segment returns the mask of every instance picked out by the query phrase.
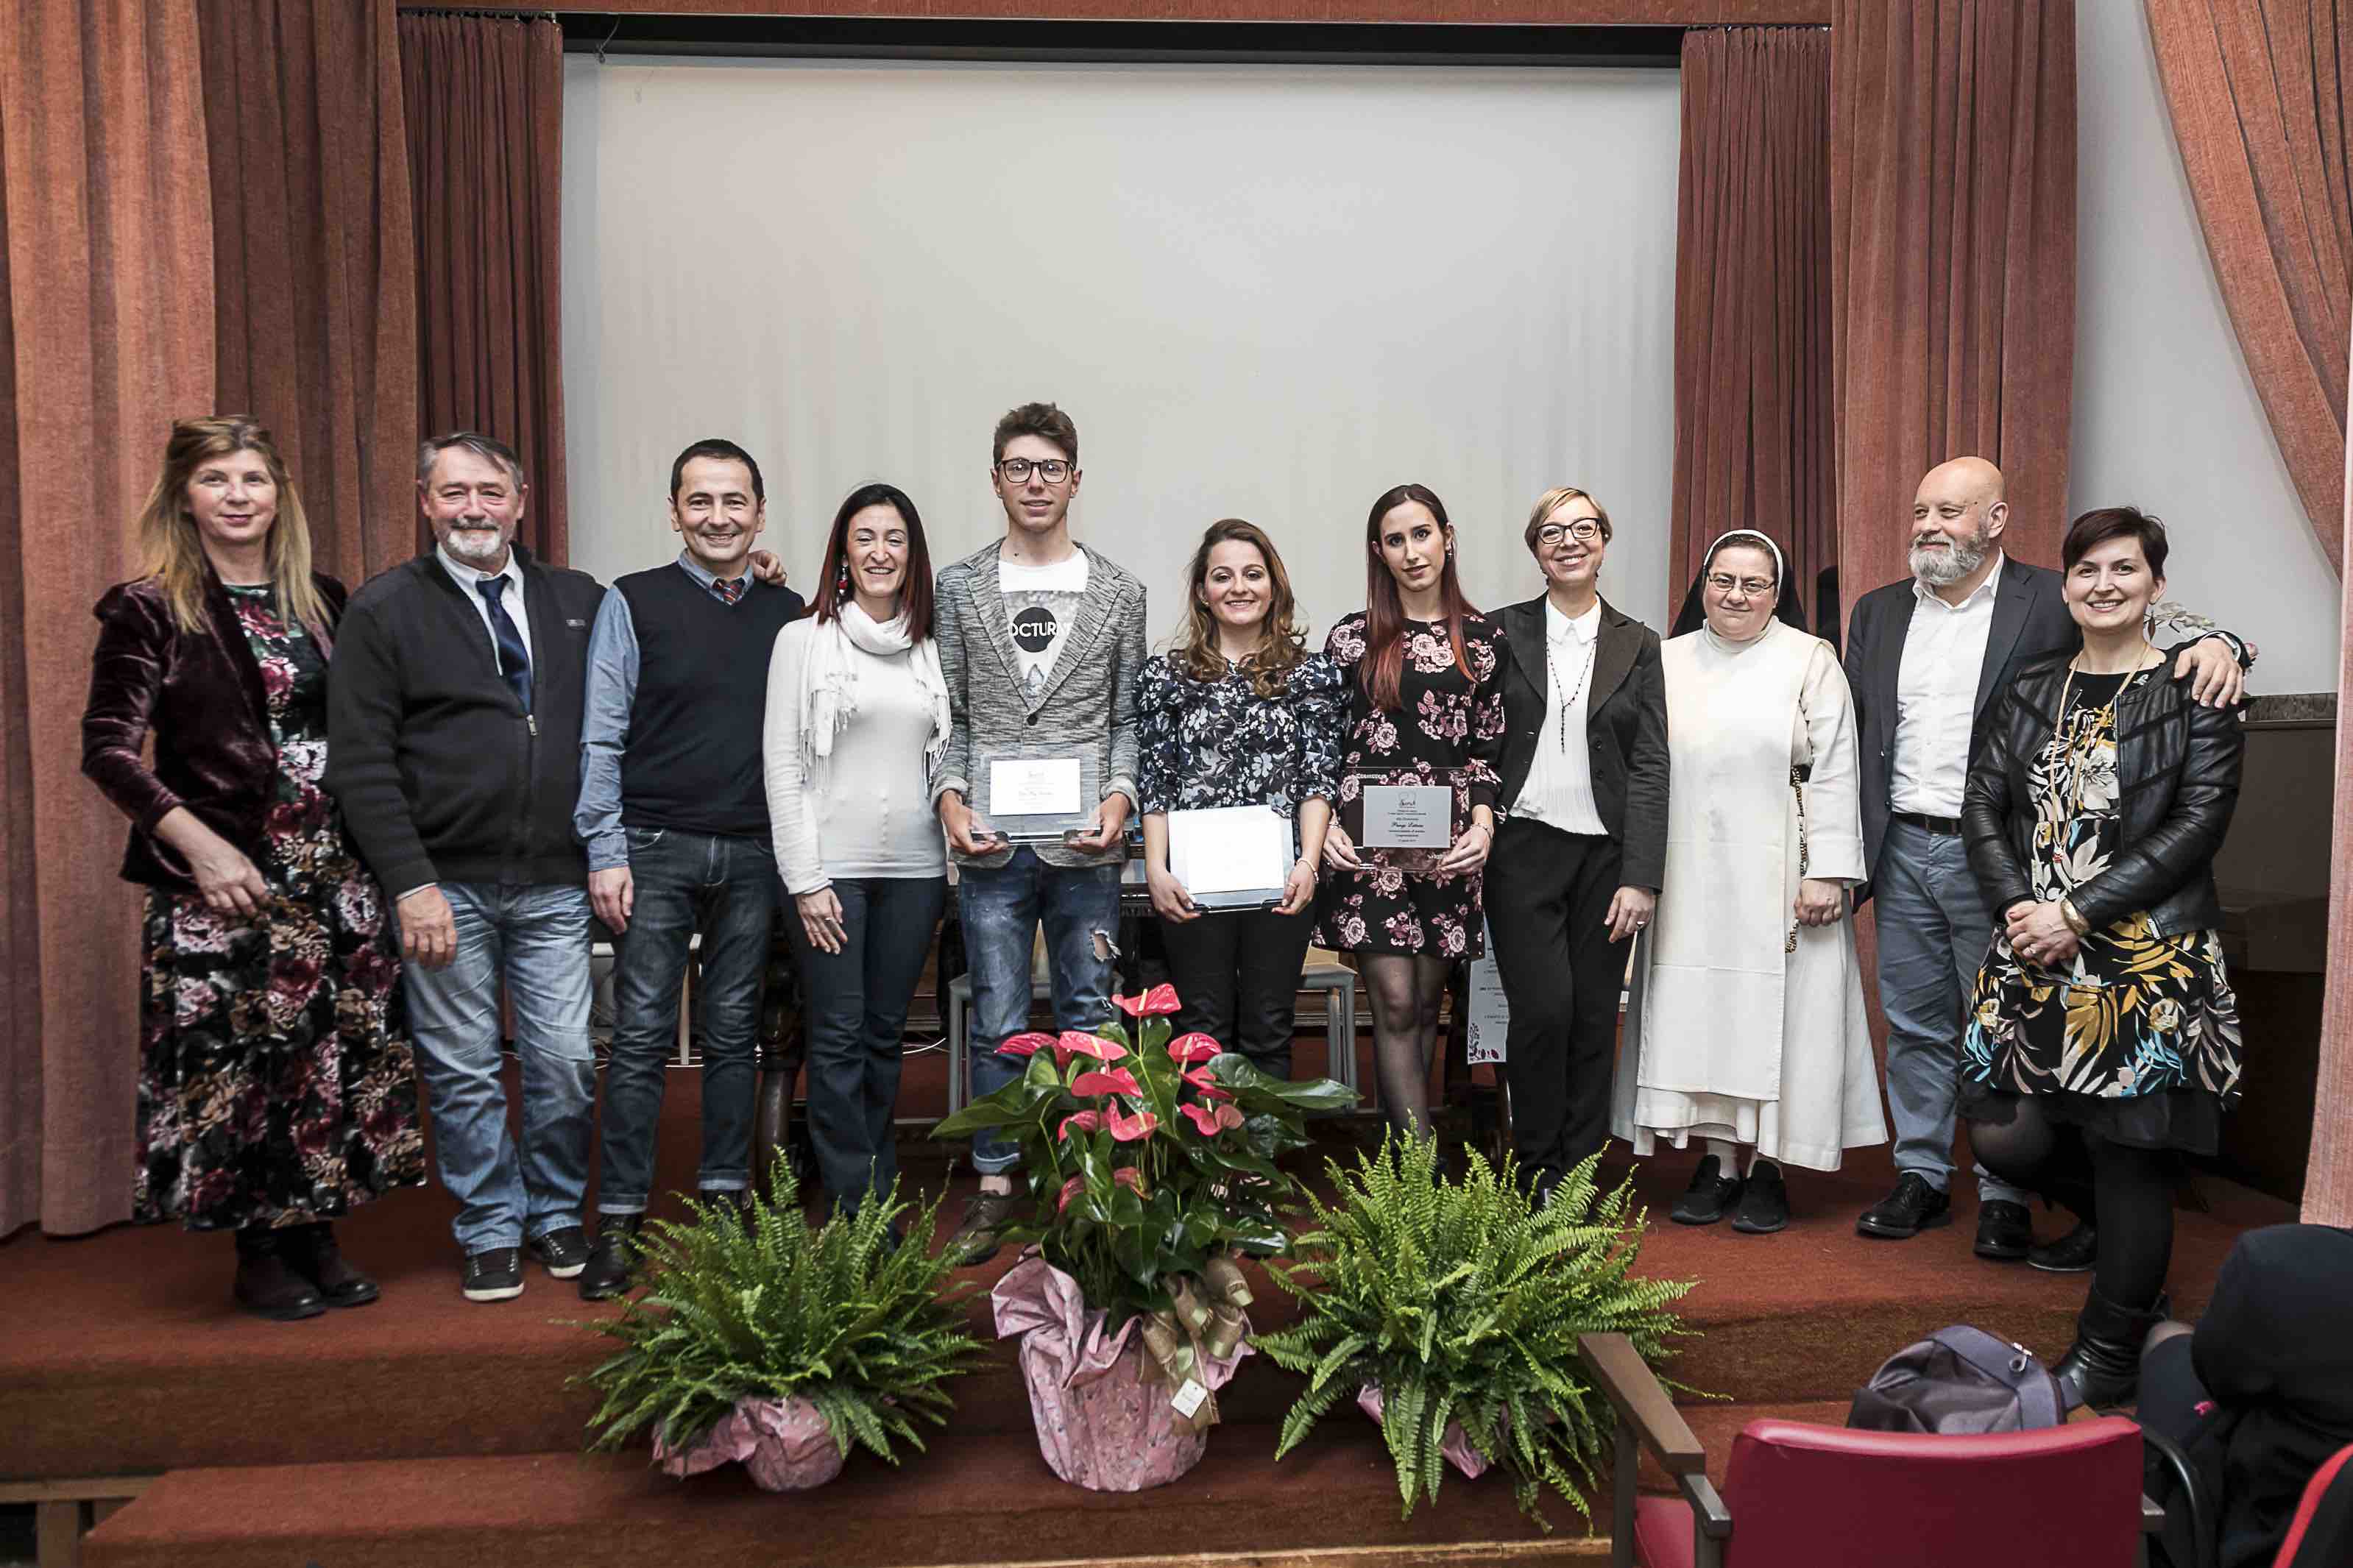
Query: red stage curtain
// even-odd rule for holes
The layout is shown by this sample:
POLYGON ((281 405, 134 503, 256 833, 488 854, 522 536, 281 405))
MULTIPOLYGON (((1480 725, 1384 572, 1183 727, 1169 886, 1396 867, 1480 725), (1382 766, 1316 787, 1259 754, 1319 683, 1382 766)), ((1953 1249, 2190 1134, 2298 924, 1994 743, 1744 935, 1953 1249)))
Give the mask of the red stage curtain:
POLYGON ((2212 264, 2255 386, 2321 545, 2342 573, 2349 310, 2353 310, 2353 188, 2348 188, 2348 138, 2353 138, 2353 109, 2344 94, 2353 62, 2353 6, 2337 0, 2145 0, 2172 122, 2212 264))
POLYGON ((0 57, 0 555, 10 563, 0 590, 0 837, 6 871, 0 903, 0 1235, 37 1219, 53 1232, 83 1232, 129 1216, 132 1172, 132 1100, 137 1053, 136 894, 116 878, 125 825, 80 776, 79 724, 96 633, 90 606, 132 568, 130 521, 146 499, 173 416, 210 411, 213 386, 212 245, 203 107, 194 69, 199 34, 192 0, 17 0, 0 57))
POLYGON ((1840 564, 1845 602, 1903 575, 1910 500, 1922 475, 1938 461, 1973 452, 1997 462, 2006 473, 2011 552, 2052 564, 2064 524, 2074 321, 2076 110, 2074 0, 1838 0, 1832 31, 1831 189, 1840 564))
MULTIPOLYGON (((2300 1215, 2306 1223, 2353 1226, 2353 1120, 2344 1109, 2353 1102, 2353 887, 2341 876, 2331 879, 2327 935, 2327 982, 2318 1068, 2314 1091, 2315 1116, 2300 1215)), ((2339 721, 2337 729, 2333 837, 2336 866, 2343 866, 2353 848, 2353 728, 2342 721, 2344 694, 2353 690, 2353 579, 2347 579, 2341 597, 2344 630, 2340 645, 2339 721)), ((2353 448, 2348 448, 2339 467, 2340 492, 2348 497, 2339 525, 2339 548, 2353 555, 2353 448)))
POLYGON ((1676 604, 1708 542, 1732 527, 1756 528, 1779 542, 1814 623, 1816 574, 1836 563, 1830 321, 1830 36, 1820 29, 1736 28, 1689 32, 1682 50, 1682 135, 1675 319, 1675 443, 1670 602, 1676 604))
POLYGON ((417 430, 416 260, 397 42, 392 0, 209 0, 200 16, 212 195, 217 405, 223 411, 254 413, 274 430, 302 494, 319 568, 355 587, 369 575, 415 554, 420 539, 413 481, 417 430))
POLYGON ((521 538, 542 559, 562 563, 567 548, 559 309, 559 189, 563 63, 561 29, 554 21, 403 15, 398 28, 415 211, 419 346, 419 426, 427 436, 467 427, 503 439, 522 455, 532 488, 521 538))

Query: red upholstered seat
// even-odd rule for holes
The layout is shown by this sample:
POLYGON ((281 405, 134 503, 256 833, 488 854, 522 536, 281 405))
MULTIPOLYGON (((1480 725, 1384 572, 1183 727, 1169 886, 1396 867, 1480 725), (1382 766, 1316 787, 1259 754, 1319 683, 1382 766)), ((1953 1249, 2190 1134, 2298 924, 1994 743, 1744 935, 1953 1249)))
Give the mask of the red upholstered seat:
POLYGON ((2353 1562, 2353 1446, 2338 1451, 2316 1471, 2303 1493, 2299 1506, 2273 1568, 2344 1568, 2353 1562))
MULTIPOLYGON (((2141 1438, 2133 1421, 2111 1417, 2046 1430, 1981 1437, 1865 1432, 1772 1420, 1752 1422, 1736 1441, 1721 1494, 1734 1521, 1724 1560, 1728 1568, 2132 1568, 2140 1541, 2141 1438)), ((1647 1568, 1688 1568, 1694 1561, 1692 1512, 1679 1498, 1643 1498, 1636 1507, 1635 1556, 1647 1568)))

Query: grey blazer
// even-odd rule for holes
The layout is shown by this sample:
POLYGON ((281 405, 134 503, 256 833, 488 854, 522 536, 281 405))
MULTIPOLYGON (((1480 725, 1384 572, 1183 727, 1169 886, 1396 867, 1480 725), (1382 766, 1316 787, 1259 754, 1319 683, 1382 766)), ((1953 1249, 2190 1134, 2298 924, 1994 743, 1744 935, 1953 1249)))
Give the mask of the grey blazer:
MULTIPOLYGON (((1033 705, 1021 691, 1018 658, 998 582, 999 540, 941 570, 936 581, 934 633, 953 715, 950 740, 931 780, 932 799, 951 789, 971 799, 973 769, 995 755, 1040 744, 1095 752, 1103 799, 1120 793, 1135 803, 1140 725, 1136 701, 1145 654, 1145 592, 1142 583, 1100 552, 1082 546, 1089 561, 1088 586, 1042 691, 1033 705)), ((1040 860, 1065 868, 1113 863, 1124 859, 1124 847, 1090 857, 1050 843, 1033 847, 1040 860)), ((958 862, 993 867, 1011 858, 1010 848, 982 857, 956 856, 958 862)))

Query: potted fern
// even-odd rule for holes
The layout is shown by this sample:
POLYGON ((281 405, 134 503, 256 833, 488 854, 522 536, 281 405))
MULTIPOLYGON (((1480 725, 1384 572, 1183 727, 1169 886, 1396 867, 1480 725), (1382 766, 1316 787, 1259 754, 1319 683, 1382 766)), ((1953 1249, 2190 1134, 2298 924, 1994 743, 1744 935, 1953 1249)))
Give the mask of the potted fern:
POLYGON ((1247 1351, 1249 1290, 1232 1252, 1281 1250, 1286 1238, 1275 1209, 1295 1185, 1277 1166, 1279 1155, 1305 1145, 1304 1114, 1352 1104, 1354 1092, 1328 1079, 1297 1083, 1271 1078, 1201 1033, 1171 1038, 1176 993, 1166 984, 1113 1002, 1132 1023, 1108 1023, 1096 1033, 1022 1034, 998 1048, 1028 1062, 1022 1077, 939 1124, 934 1136, 957 1139, 997 1128, 1019 1146, 1031 1214, 1002 1234, 1029 1249, 991 1290, 998 1335, 1018 1338, 1042 1455, 1060 1479, 1098 1490, 1135 1490, 1173 1480, 1199 1461, 1217 1415, 1215 1396, 1247 1351))
POLYGON ((895 1465, 894 1441, 923 1448, 914 1421, 943 1425, 952 1402, 942 1384, 969 1369, 982 1349, 955 1299, 943 1289, 952 1264, 930 1256, 938 1200, 914 1213, 902 1245, 892 1237, 892 1222, 912 1209, 892 1193, 813 1229, 801 1211, 787 1155, 777 1152, 769 1199, 754 1194, 748 1226, 730 1207, 690 1202, 691 1222, 650 1221, 639 1244, 650 1286, 615 1319, 586 1325, 622 1344, 619 1352, 582 1376, 605 1394, 591 1425, 591 1449, 616 1449, 638 1430, 652 1427, 655 1462, 680 1478, 740 1460, 765 1490, 807 1489, 835 1478, 854 1442, 895 1465))
POLYGON ((1279 1284, 1300 1300, 1302 1315, 1293 1325, 1253 1342, 1278 1364, 1311 1378, 1281 1429, 1278 1459, 1343 1399, 1357 1402, 1378 1421, 1396 1467, 1404 1515, 1439 1493, 1443 1457, 1473 1478, 1492 1463, 1511 1473, 1521 1510, 1549 1532, 1538 1500, 1546 1486, 1591 1520, 1583 1494, 1613 1429, 1609 1406, 1582 1374, 1575 1346, 1581 1332, 1620 1331, 1653 1364, 1664 1358, 1667 1339, 1684 1331, 1668 1308, 1693 1282, 1641 1279, 1630 1274, 1647 1216, 1632 1207, 1630 1181, 1599 1196, 1591 1157, 1573 1170, 1544 1207, 1535 1207, 1508 1159, 1500 1173, 1474 1152, 1459 1180, 1438 1178, 1434 1140, 1387 1141, 1346 1171, 1326 1162, 1336 1196, 1329 1205, 1311 1194, 1311 1227, 1293 1241, 1292 1268, 1273 1269, 1279 1284))

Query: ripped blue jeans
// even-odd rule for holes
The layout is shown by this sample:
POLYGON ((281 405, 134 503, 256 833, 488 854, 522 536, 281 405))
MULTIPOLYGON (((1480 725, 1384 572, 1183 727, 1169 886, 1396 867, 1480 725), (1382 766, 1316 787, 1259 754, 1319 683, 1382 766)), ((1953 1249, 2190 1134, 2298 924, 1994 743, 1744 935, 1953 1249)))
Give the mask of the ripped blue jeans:
MULTIPOLYGON (((1042 922, 1055 1027, 1091 1032, 1110 1016, 1111 945, 1118 931, 1118 866, 1065 868, 1047 864, 1023 846, 1001 867, 960 866, 959 907, 973 988, 969 1058, 972 1093, 977 1099, 1018 1079, 1027 1062, 996 1054, 998 1044, 1027 1029, 1030 1007, 1033 935, 1042 922)), ((992 1131, 983 1131, 973 1140, 974 1166, 984 1174, 1006 1172, 1019 1163, 1017 1146, 992 1131)))

